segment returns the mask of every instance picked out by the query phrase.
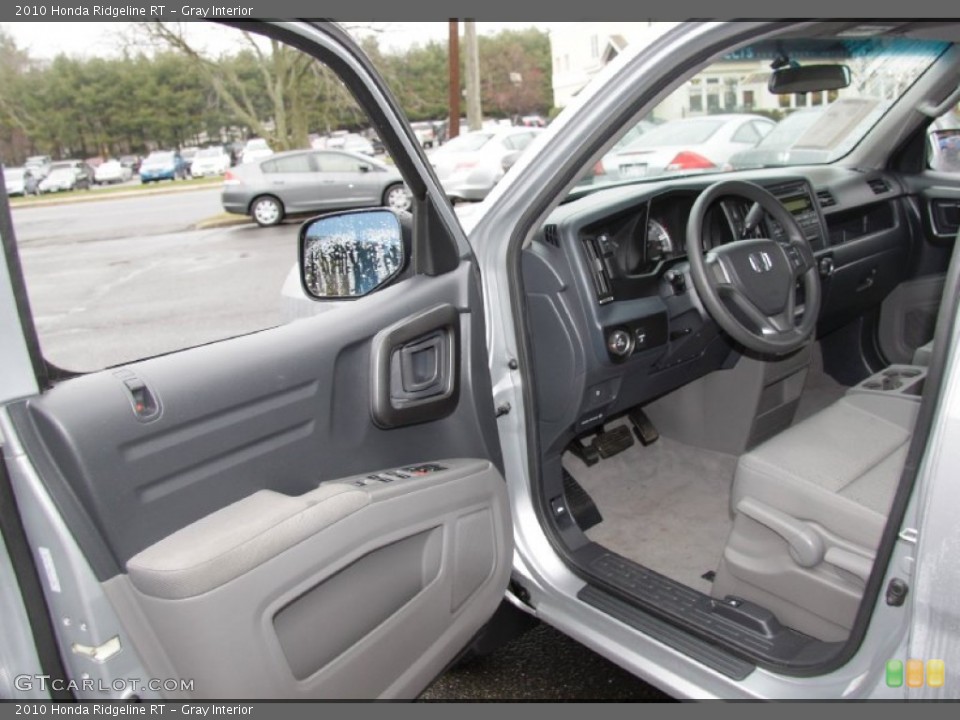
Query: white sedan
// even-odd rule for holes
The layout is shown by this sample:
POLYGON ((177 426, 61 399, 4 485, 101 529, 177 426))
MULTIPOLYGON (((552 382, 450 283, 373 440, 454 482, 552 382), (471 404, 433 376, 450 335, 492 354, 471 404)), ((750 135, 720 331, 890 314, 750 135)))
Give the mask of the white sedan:
MULTIPOLYGON (((673 173, 688 173, 720 170, 734 153, 753 147, 775 127, 776 123, 764 116, 748 114, 719 114, 673 120, 643 133, 639 138, 622 149, 614 158, 619 178, 624 180, 673 173)), ((604 166, 611 164, 605 157, 604 166)))
POLYGON ((94 173, 94 181, 98 184, 107 184, 120 183, 128 181, 132 178, 132 172, 131 168, 125 166, 115 159, 110 159, 100 164, 96 169, 94 173))
POLYGON ((206 176, 224 175, 231 166, 231 160, 229 155, 222 146, 217 146, 200 149, 196 154, 191 165, 191 174, 194 178, 198 178, 206 176))

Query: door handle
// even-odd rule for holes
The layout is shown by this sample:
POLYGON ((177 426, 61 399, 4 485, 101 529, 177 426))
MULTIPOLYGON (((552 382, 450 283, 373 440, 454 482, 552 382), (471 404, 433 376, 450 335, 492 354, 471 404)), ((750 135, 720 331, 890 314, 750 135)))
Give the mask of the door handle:
POLYGON ((867 276, 861 279, 860 283, 856 286, 856 292, 862 292, 868 290, 874 285, 877 272, 877 268, 872 268, 867 276))
POLYGON ((371 358, 371 414, 375 423, 382 428, 390 428, 431 421, 445 417, 456 409, 459 399, 460 349, 460 315, 452 305, 444 304, 407 318, 383 330, 374 337, 371 358))

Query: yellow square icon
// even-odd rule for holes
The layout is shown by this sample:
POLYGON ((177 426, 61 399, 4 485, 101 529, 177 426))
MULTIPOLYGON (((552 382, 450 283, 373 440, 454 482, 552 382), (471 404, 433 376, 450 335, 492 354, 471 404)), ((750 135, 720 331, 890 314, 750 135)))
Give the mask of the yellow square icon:
POLYGON ((928 687, 938 688, 944 686, 945 678, 945 668, 943 660, 927 660, 926 673, 928 687))
POLYGON ((922 660, 914 659, 908 659, 906 665, 906 685, 910 688, 919 688, 923 686, 924 682, 924 664, 922 660))

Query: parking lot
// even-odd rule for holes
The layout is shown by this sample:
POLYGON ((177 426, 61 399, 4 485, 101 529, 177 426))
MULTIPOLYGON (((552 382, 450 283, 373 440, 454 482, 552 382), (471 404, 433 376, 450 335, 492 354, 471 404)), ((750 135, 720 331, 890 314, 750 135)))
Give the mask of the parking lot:
MULTIPOLYGON (((273 326, 283 321, 280 290, 296 259, 298 222, 293 220, 271 229, 250 224, 210 229, 195 229, 203 220, 221 215, 218 188, 164 194, 151 194, 76 203, 19 207, 12 214, 31 305, 46 359, 67 370, 86 371, 273 326)), ((422 699, 663 699, 656 690, 549 627, 539 626, 492 655, 456 667, 437 680, 425 693, 422 699)))

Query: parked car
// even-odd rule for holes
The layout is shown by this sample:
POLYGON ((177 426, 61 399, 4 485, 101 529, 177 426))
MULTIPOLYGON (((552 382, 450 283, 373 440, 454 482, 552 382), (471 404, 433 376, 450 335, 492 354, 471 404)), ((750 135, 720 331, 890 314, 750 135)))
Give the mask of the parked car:
POLYGON ((38 194, 38 186, 39 182, 30 167, 4 167, 3 170, 5 186, 7 195, 11 197, 38 194))
POLYGON ((241 164, 252 162, 266 158, 273 155, 273 151, 264 138, 251 138, 245 144, 241 152, 240 159, 241 164))
POLYGON ((375 155, 375 148, 371 141, 356 133, 349 133, 341 135, 334 136, 328 139, 325 144, 326 149, 336 149, 345 150, 371 156, 375 155))
POLYGON ((489 193, 503 173, 503 160, 507 156, 518 151, 523 151, 542 130, 538 128, 512 127, 497 127, 491 129, 465 133, 449 141, 431 153, 429 158, 448 196, 454 200, 480 201, 489 193))
POLYGON ((118 159, 109 159, 99 165, 94 171, 94 179, 97 184, 110 184, 126 182, 132 179, 132 171, 130 167, 124 166, 118 159))
POLYGON ((159 150, 150 153, 141 164, 139 172, 141 183, 145 184, 165 180, 173 180, 184 179, 188 177, 188 169, 179 152, 171 150, 159 150))
POLYGON ((199 151, 199 148, 195 146, 190 146, 180 149, 180 155, 185 165, 188 175, 190 173, 193 161, 199 151))
POLYGON ((604 160, 604 166, 615 165, 618 178, 627 180, 670 173, 704 172, 721 168, 735 152, 754 146, 776 126, 775 122, 763 116, 748 114, 718 114, 672 120, 644 133, 636 140, 619 151, 611 161, 604 160))
POLYGON ((48 155, 29 156, 25 162, 25 167, 30 168, 35 177, 39 180, 44 178, 51 171, 52 158, 48 155))
POLYGON ((308 150, 278 153, 267 160, 240 165, 227 172, 221 199, 226 212, 249 215, 261 226, 277 225, 288 215, 331 209, 386 206, 399 210, 410 209, 410 196, 397 169, 370 157, 345 151, 327 150, 308 150))
POLYGON ((224 175, 231 166, 231 160, 229 155, 223 147, 218 145, 200 149, 197 153, 191 165, 191 174, 194 178, 198 178, 206 176, 224 175))
POLYGON ((66 160, 52 163, 49 174, 40 181, 38 188, 40 193, 45 193, 76 190, 81 189, 89 189, 94 181, 94 171, 86 162, 79 160, 66 160))
POLYGON ((429 121, 412 122, 411 126, 415 135, 423 148, 432 148, 438 144, 436 128, 434 123, 429 121))
POLYGON ((630 128, 630 129, 594 166, 591 173, 583 178, 580 184, 603 183, 609 183, 619 180, 619 167, 617 157, 619 153, 636 141, 645 133, 651 131, 661 124, 648 120, 641 120, 630 128))
POLYGON ((120 163, 125 167, 130 169, 132 175, 138 174, 142 158, 137 155, 129 154, 131 155, 124 155, 120 157, 120 163))

